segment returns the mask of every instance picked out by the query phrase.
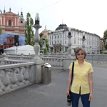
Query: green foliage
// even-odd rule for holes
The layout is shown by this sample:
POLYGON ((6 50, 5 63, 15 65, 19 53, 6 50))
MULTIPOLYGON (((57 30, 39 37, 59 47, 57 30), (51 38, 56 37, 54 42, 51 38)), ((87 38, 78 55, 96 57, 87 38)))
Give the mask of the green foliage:
POLYGON ((44 33, 40 33, 39 35, 41 39, 43 35, 43 34, 44 33))
POLYGON ((41 37, 39 41, 40 49, 41 50, 42 50, 43 44, 43 39, 41 37))
POLYGON ((40 36, 40 40, 39 43, 41 52, 44 52, 42 53, 47 54, 49 51, 49 44, 47 39, 42 38, 42 36, 40 36), (44 46, 45 44, 45 48, 44 46))
POLYGON ((48 50, 47 52, 47 48, 44 49, 44 54, 47 54, 48 50))
POLYGON ((48 39, 46 39, 46 44, 47 52, 49 52, 49 46, 48 39))
POLYGON ((105 46, 105 49, 107 49, 107 43, 105 46))
POLYGON ((27 13, 25 27, 25 43, 28 45, 34 45, 34 35, 33 26, 32 28, 33 24, 33 20, 30 14, 31 13, 27 13))
POLYGON ((107 49, 107 30, 105 30, 104 33, 103 37, 104 45, 105 49, 107 49))

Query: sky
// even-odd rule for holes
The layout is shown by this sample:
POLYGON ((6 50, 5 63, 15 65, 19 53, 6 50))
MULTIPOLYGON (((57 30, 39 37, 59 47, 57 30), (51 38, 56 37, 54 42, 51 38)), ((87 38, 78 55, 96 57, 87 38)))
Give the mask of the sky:
POLYGON ((30 13, 32 18, 35 19, 36 13, 39 13, 40 21, 40 25, 43 27, 39 30, 42 31, 45 27, 49 30, 50 30, 54 31, 57 28, 59 24, 65 24, 69 27, 81 30, 92 33, 94 33, 102 37, 104 32, 107 28, 107 0, 0 0, 0 10, 2 10, 3 11, 5 7, 6 12, 7 10, 8 12, 10 7, 12 12, 17 14, 19 11, 19 13, 22 11, 24 15, 25 20, 26 19, 26 15, 28 12, 30 13))

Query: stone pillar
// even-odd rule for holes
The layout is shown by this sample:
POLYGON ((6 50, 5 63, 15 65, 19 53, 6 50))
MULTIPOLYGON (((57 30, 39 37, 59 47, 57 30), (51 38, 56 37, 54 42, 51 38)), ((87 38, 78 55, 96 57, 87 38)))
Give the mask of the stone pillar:
POLYGON ((43 60, 41 59, 39 55, 40 55, 40 48, 39 41, 40 37, 39 39, 39 32, 38 34, 39 28, 41 28, 40 24, 39 21, 40 23, 39 18, 39 14, 38 13, 36 14, 35 23, 33 27, 35 28, 35 38, 34 36, 35 42, 34 47, 35 55, 33 61, 34 61, 36 65, 35 66, 35 73, 36 71, 35 76, 35 83, 40 83, 41 81, 41 65, 43 64, 43 60))

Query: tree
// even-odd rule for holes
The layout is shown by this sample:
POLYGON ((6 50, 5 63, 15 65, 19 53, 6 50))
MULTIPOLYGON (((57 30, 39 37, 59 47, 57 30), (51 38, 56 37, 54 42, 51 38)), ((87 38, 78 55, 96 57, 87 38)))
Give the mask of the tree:
POLYGON ((103 37, 104 45, 105 49, 107 49, 107 30, 105 30, 104 33, 103 37))
POLYGON ((47 52, 49 52, 49 46, 48 39, 45 40, 46 44, 47 52))
POLYGON ((48 39, 44 39, 45 44, 45 48, 42 50, 44 50, 44 54, 47 54, 49 52, 49 48, 48 39))
POLYGON ((33 24, 33 20, 30 14, 31 13, 27 13, 25 27, 25 43, 28 45, 34 45, 34 37, 33 24))
POLYGON ((44 38, 43 39, 43 35, 44 34, 40 33, 40 42, 39 40, 40 50, 45 54, 47 54, 49 51, 49 46, 48 39, 44 38))
POLYGON ((43 37, 43 33, 41 33, 39 35, 41 39, 43 37))
POLYGON ((43 47, 43 38, 40 38, 39 42, 40 48, 41 51, 43 47))

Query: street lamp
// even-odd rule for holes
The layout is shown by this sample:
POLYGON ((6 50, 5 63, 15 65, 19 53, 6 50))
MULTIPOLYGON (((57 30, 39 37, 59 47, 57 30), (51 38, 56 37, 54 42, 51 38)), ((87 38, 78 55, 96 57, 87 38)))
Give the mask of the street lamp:
POLYGON ((70 30, 68 33, 68 45, 70 48, 71 44, 71 38, 72 36, 70 30))
POLYGON ((35 32, 34 40, 35 44, 34 45, 35 55, 39 56, 38 55, 40 54, 40 50, 39 39, 40 39, 38 31, 41 27, 40 24, 40 20, 38 12, 36 15, 35 22, 34 26, 32 27, 34 27, 36 31, 35 32))
POLYGON ((71 38, 72 36, 70 30, 68 32, 68 50, 67 50, 70 55, 72 50, 71 47, 71 38))
POLYGON ((83 33, 82 42, 82 48, 85 48, 85 44, 84 43, 86 39, 85 36, 85 32, 83 33))
POLYGON ((63 38, 62 46, 62 50, 63 54, 65 50, 64 48, 65 48, 64 42, 65 42, 64 38, 65 32, 65 30, 63 30, 63 35, 62 39, 63 38))

